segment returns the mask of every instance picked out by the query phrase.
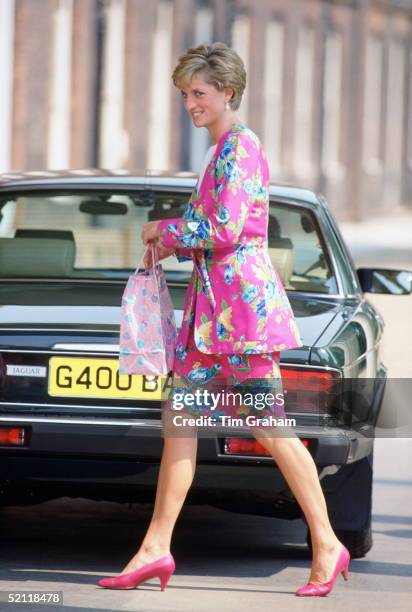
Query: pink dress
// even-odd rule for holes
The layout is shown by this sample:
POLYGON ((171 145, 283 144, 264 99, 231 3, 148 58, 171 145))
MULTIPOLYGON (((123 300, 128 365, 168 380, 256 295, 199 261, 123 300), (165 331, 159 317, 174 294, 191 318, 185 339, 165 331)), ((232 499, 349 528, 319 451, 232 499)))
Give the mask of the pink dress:
POLYGON ((242 124, 233 127, 218 140, 216 151, 207 168, 198 190, 194 189, 182 218, 164 219, 158 222, 160 244, 175 251, 178 259, 193 259, 194 266, 185 299, 181 338, 185 346, 190 332, 189 319, 194 314, 194 341, 200 352, 215 355, 219 354, 270 353, 302 346, 294 315, 280 277, 269 256, 268 242, 269 192, 269 169, 262 146, 256 135, 242 124))
MULTIPOLYGON (((268 192, 268 170, 265 156, 256 135, 244 126, 236 126, 222 137, 217 145, 207 152, 205 177, 200 176, 197 189, 193 193, 182 219, 167 219, 160 222, 160 241, 165 247, 174 247, 179 261, 193 259, 194 271, 186 296, 182 326, 179 332, 173 370, 173 388, 181 391, 185 389, 240 389, 256 393, 269 392, 275 395, 282 392, 281 376, 279 362, 281 349, 302 346, 289 302, 278 274, 274 269, 267 252, 268 192), (207 213, 201 201, 210 197, 204 186, 214 186, 214 210, 207 213), (256 222, 245 231, 248 218, 256 222), (236 328, 246 330, 246 334, 236 334, 236 328), (255 284, 249 282, 254 275, 258 278, 255 284), (244 164, 243 158, 249 158, 250 166, 244 164), (211 218, 216 218, 218 222, 214 227, 211 218), (223 173, 223 181, 219 180, 219 173, 223 173), (275 331, 271 337, 267 330, 275 331), (247 268, 248 274, 241 274, 247 268)), ((256 409, 254 405, 218 405, 212 412, 203 404, 198 402, 191 406, 185 406, 184 411, 194 414, 228 415, 232 417, 245 417, 251 415, 259 417, 285 416, 278 403, 256 409)))

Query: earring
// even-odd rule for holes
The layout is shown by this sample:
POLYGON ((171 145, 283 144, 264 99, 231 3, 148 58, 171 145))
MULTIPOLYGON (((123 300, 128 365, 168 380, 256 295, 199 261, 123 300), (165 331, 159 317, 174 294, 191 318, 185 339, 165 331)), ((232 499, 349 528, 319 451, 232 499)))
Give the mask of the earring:
POLYGON ((229 102, 226 102, 225 105, 225 110, 230 110, 230 106, 229 102))

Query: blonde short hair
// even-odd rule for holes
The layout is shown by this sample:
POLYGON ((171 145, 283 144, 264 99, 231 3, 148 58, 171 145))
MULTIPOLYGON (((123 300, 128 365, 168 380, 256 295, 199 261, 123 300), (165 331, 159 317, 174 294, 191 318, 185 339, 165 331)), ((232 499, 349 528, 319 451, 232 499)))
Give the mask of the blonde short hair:
POLYGON ((246 73, 243 62, 238 54, 224 43, 218 42, 209 45, 205 44, 189 49, 179 58, 178 63, 172 74, 172 79, 175 86, 180 87, 191 81, 194 75, 201 72, 206 82, 215 86, 218 90, 222 91, 225 87, 234 89, 234 93, 229 102, 232 110, 236 110, 239 108, 244 90, 246 85, 246 73))

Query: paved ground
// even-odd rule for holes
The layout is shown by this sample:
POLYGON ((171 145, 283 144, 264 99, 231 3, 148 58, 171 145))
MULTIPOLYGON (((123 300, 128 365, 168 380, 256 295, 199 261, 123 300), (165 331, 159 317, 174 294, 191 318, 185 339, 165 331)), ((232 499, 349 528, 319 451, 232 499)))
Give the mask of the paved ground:
MULTIPOLYGON (((293 595, 295 589, 307 580, 310 564, 303 523, 236 515, 207 507, 185 507, 176 528, 173 547, 177 568, 165 592, 161 593, 155 578, 136 590, 118 591, 101 589, 94 584, 102 575, 115 575, 132 554, 143 534, 150 517, 150 507, 111 503, 82 500, 73 501, 66 498, 26 508, 9 508, 3 512, 1 524, 2 556, 0 567, 1 590, 59 590, 64 592, 64 609, 77 611, 106 610, 189 612, 256 612, 262 610, 324 610, 340 612, 365 610, 409 611, 412 598, 412 498, 411 447, 410 440, 376 440, 373 512, 374 547, 365 559, 351 561, 349 579, 346 583, 340 578, 332 594, 324 599, 303 600, 293 595)), ((9 610, 28 610, 23 606, 9 605, 9 610)))
MULTIPOLYGON (((150 517, 151 507, 88 501, 63 498, 36 506, 3 510, 0 523, 2 554, 0 565, 0 587, 2 591, 13 589, 61 590, 64 594, 64 610, 82 611, 103 610, 190 612, 284 610, 327 610, 341 612, 365 610, 410 611, 412 598, 412 444, 410 439, 376 439, 373 511, 374 547, 365 559, 352 561, 348 584, 340 578, 334 592, 327 598, 300 599, 293 595, 295 589, 306 581, 309 575, 310 557, 305 544, 305 530, 302 521, 291 522, 258 517, 235 515, 208 507, 185 507, 176 527, 173 548, 177 569, 165 592, 161 593, 156 579, 133 591, 110 591, 94 586, 98 578, 117 572, 131 556, 142 537, 150 517)), ((404 216, 390 226, 387 220, 356 226, 341 226, 358 264, 412 268, 412 216, 404 216)), ((392 377, 411 377, 411 297, 369 296, 386 319, 385 360, 392 377)), ((13 605, 6 607, 11 610, 46 610, 50 608, 13 605)))

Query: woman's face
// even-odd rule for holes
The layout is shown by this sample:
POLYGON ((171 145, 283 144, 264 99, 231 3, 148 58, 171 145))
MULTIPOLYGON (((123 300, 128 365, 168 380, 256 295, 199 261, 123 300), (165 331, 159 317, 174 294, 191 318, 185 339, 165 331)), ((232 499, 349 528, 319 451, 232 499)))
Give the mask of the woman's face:
POLYGON ((191 117, 195 127, 208 127, 213 125, 220 120, 225 111, 225 103, 230 97, 233 90, 226 88, 220 92, 214 85, 209 84, 203 79, 201 74, 195 74, 190 82, 186 86, 181 88, 182 95, 185 108, 191 117))

